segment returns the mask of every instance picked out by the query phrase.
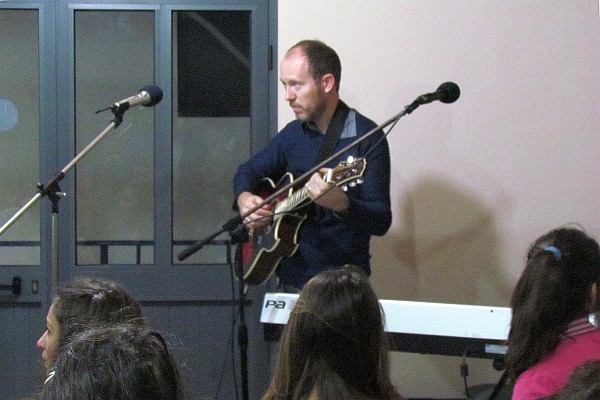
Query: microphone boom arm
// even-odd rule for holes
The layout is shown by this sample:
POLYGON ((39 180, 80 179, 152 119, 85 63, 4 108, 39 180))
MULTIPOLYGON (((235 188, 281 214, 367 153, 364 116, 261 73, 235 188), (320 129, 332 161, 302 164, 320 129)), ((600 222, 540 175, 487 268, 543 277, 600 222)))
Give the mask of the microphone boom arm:
POLYGON ((50 195, 54 191, 58 190, 58 183, 63 179, 67 172, 101 141, 107 134, 116 129, 122 120, 122 113, 119 113, 119 115, 115 114, 115 117, 107 127, 97 136, 79 153, 51 180, 46 185, 38 184, 38 193, 35 195, 0 228, 0 236, 23 214, 37 202, 41 198, 46 195, 50 195))

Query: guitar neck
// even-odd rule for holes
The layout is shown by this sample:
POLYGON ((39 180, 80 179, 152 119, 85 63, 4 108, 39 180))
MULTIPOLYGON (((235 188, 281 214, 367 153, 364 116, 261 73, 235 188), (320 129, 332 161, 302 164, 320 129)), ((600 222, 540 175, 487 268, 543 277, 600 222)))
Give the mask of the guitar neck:
MULTIPOLYGON (((330 169, 323 176, 324 182, 332 183, 338 186, 350 182, 351 186, 356 184, 355 179, 358 183, 362 183, 359 179, 363 174, 366 166, 366 162, 363 158, 357 159, 349 157, 347 162, 341 162, 336 168, 330 169)), ((297 207, 302 203, 309 198, 307 190, 303 187, 292 193, 284 199, 278 202, 275 206, 275 219, 279 215, 290 211, 297 207)))
POLYGON ((293 193, 278 203, 275 208, 275 219, 279 215, 288 212, 298 206, 309 198, 306 188, 302 187, 302 188, 293 193))

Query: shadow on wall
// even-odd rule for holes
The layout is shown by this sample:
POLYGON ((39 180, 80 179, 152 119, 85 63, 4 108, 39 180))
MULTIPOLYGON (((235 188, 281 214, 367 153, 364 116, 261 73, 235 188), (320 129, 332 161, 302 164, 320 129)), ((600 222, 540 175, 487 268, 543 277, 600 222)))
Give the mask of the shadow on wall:
POLYGON ((373 282, 381 298, 448 303, 508 306, 513 284, 507 281, 500 263, 497 232, 493 213, 466 192, 442 177, 428 176, 416 182, 394 212, 394 219, 399 229, 391 230, 383 237, 374 239, 372 248, 373 282))
MULTIPOLYGON (((402 188, 402 201, 396 202, 398 208, 394 210, 394 229, 384 236, 373 241, 373 272, 371 280, 380 298, 441 303, 508 306, 513 284, 505 278, 500 260, 498 236, 494 213, 476 200, 477 196, 466 191, 445 176, 425 176, 402 188)), ((407 397, 464 398, 463 381, 459 374, 461 358, 428 354, 394 353, 391 361, 394 383, 407 397), (427 384, 423 385, 424 376, 427 384)), ((501 374, 492 367, 492 361, 485 359, 469 359, 469 386, 497 382, 501 374)))

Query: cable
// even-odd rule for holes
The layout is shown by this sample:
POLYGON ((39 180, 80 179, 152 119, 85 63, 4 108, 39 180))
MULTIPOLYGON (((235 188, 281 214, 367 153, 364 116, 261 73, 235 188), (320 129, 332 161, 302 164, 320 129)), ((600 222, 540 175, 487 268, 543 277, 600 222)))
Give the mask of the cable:
POLYGON ((469 400, 471 399, 467 382, 467 378, 469 374, 468 368, 468 364, 466 362, 466 358, 469 350, 465 350, 462 356, 462 362, 460 366, 460 374, 463 379, 464 384, 464 388, 466 399, 469 400))
POLYGON ((226 348, 229 350, 224 353, 224 355, 215 392, 214 399, 218 399, 220 394, 221 389, 227 365, 227 360, 230 354, 231 358, 233 373, 235 394, 235 398, 239 400, 239 391, 237 377, 237 370, 236 365, 234 343, 235 327, 237 322, 239 311, 236 306, 235 287, 235 281, 233 267, 230 270, 231 293, 233 301, 232 302, 232 321, 230 334, 226 348))

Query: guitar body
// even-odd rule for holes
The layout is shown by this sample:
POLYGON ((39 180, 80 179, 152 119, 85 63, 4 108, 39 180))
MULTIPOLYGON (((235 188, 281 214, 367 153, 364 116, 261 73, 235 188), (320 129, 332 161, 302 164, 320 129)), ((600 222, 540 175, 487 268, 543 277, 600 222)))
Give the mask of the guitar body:
POLYGON ((307 216, 295 214, 287 214, 282 216, 272 225, 260 229, 256 229, 249 233, 249 239, 238 247, 238 252, 241 251, 241 260, 244 272, 244 281, 249 284, 254 285, 259 285, 268 280, 282 259, 292 256, 296 251, 298 247, 297 236, 301 223, 307 216))
MULTIPOLYGON (((292 186, 286 195, 282 195, 271 204, 274 214, 272 223, 248 230, 248 240, 239 244, 236 250, 235 259, 237 267, 241 263, 244 282, 251 285, 259 285, 267 281, 276 269, 283 258, 291 257, 298 250, 298 231, 306 216, 295 211, 298 207, 310 199, 304 187, 295 188, 292 186)), ((348 162, 343 162, 337 167, 331 170, 329 175, 323 179, 338 185, 349 182, 356 185, 354 181, 362 176, 366 167, 366 161, 362 159, 349 159, 348 162)), ((264 190, 258 194, 264 198, 277 191, 277 187, 281 188, 294 182, 294 178, 291 173, 287 173, 276 186, 271 179, 266 178, 262 181, 267 182, 266 194, 264 190)), ((236 276, 240 280, 238 268, 234 268, 236 276)))
MULTIPOLYGON (((250 229, 248 233, 248 240, 240 244, 236 251, 236 263, 242 263, 243 279, 246 283, 253 285, 260 285, 269 279, 279 263, 283 258, 292 256, 298 248, 297 236, 300 225, 306 216, 293 213, 284 213, 275 216, 271 224, 250 229)), ((259 193, 261 197, 265 198, 274 193, 277 188, 293 182, 293 175, 287 172, 276 186, 270 178, 263 179, 264 186, 259 193)), ((286 195, 276 200, 272 207, 284 200, 286 195)), ((290 189, 288 197, 292 195, 294 189, 290 189)), ((236 275, 240 274, 236 267, 236 275)))

